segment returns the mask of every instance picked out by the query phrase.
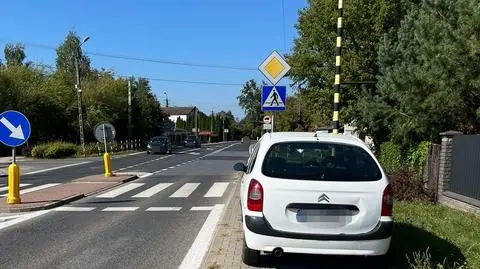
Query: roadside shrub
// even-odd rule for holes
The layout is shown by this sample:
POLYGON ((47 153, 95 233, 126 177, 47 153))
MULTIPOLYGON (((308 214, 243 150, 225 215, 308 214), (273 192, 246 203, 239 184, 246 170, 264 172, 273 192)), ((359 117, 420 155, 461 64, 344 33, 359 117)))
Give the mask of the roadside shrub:
POLYGON ((423 184, 423 181, 419 179, 415 173, 410 170, 406 169, 401 169, 389 174, 389 179, 393 189, 395 199, 401 201, 408 201, 421 200, 433 202, 434 200, 434 190, 426 190, 423 184))
POLYGON ((423 141, 416 147, 414 147, 409 150, 408 157, 408 164, 411 169, 419 176, 422 176, 424 168, 425 162, 427 158, 429 147, 431 143, 428 141, 423 141))
POLYGON ((41 145, 37 145, 32 149, 31 153, 33 158, 45 158, 45 150, 47 149, 48 145, 49 144, 39 144, 41 145))
POLYGON ((45 144, 38 145, 33 148, 32 153, 33 158, 44 158, 51 159, 71 157, 75 156, 77 150, 77 146, 72 143, 63 142, 59 141, 57 142, 53 142, 45 144))
POLYGON ((403 159, 400 147, 393 142, 389 141, 381 144, 380 148, 379 157, 379 161, 386 173, 391 173, 400 170, 404 165, 404 157, 403 159))

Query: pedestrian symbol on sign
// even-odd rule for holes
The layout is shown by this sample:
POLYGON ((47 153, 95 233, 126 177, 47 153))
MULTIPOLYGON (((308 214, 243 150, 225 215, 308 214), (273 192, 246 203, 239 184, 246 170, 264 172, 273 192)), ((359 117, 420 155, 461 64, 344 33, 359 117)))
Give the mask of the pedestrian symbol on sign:
POLYGON ((264 86, 263 88, 262 99, 262 110, 267 111, 281 111, 285 110, 286 88, 285 86, 264 86))

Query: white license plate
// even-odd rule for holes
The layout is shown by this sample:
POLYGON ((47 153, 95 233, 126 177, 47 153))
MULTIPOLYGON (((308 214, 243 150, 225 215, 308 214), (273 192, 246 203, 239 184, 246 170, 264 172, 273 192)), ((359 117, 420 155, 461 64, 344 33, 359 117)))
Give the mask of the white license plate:
POLYGON ((301 209, 303 210, 298 210, 296 216, 298 222, 326 222, 330 223, 332 222, 336 223, 340 222, 345 219, 345 214, 346 214, 345 210, 313 210, 301 209))

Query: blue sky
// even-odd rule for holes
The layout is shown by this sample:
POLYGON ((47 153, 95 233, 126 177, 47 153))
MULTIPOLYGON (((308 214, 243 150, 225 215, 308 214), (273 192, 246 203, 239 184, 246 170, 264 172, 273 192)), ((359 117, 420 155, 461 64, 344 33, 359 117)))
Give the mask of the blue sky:
MULTIPOLYGON (((285 16, 283 21, 282 0, 246 0, 242 1, 198 0, 101 1, 62 1, 58 0, 26 1, 3 1, 2 7, 0 40, 27 42, 26 48, 27 60, 47 64, 54 64, 56 51, 29 46, 28 43, 57 46, 63 41, 68 31, 73 29, 80 36, 90 36, 90 40, 83 47, 85 52, 116 54, 182 62, 246 67, 255 69, 275 49, 282 54, 289 51, 297 34, 295 27, 298 17, 298 11, 307 5, 307 0, 284 0, 285 16)), ((90 56, 94 67, 112 69, 118 74, 173 80, 202 81, 235 84, 242 84, 249 79, 266 80, 258 70, 238 70, 184 66, 90 56)), ((152 88, 164 105, 164 91, 168 92, 170 106, 195 105, 205 112, 209 111, 232 110, 235 116, 242 117, 243 113, 236 101, 242 86, 224 86, 157 81, 151 81, 152 88)), ((290 83, 284 79, 278 85, 290 83)), ((4 42, 0 42, 3 51, 4 42)))

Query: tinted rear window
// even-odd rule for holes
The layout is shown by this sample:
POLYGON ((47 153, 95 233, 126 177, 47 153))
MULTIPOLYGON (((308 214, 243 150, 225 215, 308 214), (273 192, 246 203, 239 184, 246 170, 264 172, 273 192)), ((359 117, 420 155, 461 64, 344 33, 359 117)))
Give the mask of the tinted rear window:
POLYGON ((152 138, 151 141, 154 142, 167 142, 167 138, 163 137, 155 137, 157 138, 152 138))
POLYGON ((312 142, 289 142, 274 144, 267 153, 262 166, 262 173, 269 177, 287 179, 329 181, 375 181, 381 179, 382 175, 379 168, 371 156, 363 149, 357 146, 343 144, 312 142))

